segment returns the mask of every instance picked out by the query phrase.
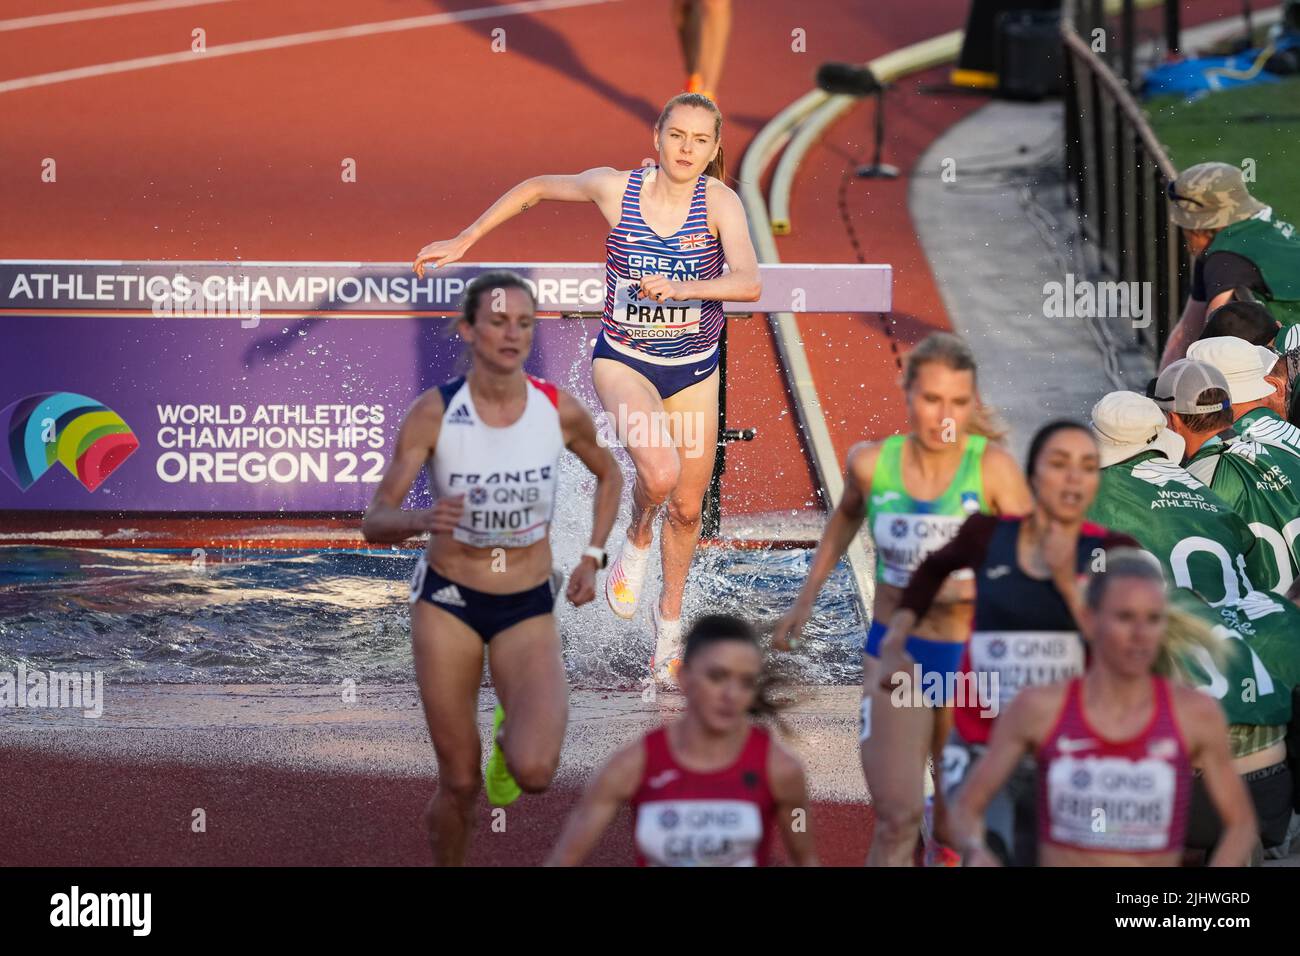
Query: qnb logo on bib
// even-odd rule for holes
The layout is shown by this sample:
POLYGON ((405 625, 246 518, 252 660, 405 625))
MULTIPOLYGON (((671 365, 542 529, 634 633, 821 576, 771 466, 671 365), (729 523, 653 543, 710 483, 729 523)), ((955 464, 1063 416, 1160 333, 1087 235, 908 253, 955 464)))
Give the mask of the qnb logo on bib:
POLYGON ((454 539, 474 547, 524 547, 544 538, 550 516, 551 502, 549 491, 552 479, 553 465, 543 465, 533 468, 484 474, 451 473, 448 477, 448 486, 454 494, 464 490, 466 506, 459 525, 453 535, 454 539))
POLYGON ((755 854, 762 837, 762 820, 758 807, 752 803, 729 800, 674 800, 645 803, 639 809, 636 824, 636 843, 642 854, 651 865, 672 866, 752 866, 756 864, 755 854))
POLYGON ((639 280, 617 279, 612 315, 613 322, 632 339, 673 339, 700 333, 703 300, 668 300, 661 302, 640 295, 639 280))
POLYGON ((969 645, 972 673, 996 673, 999 704, 1004 706, 1024 687, 1052 683, 1081 674, 1084 666, 1083 643, 1073 631, 1046 631, 1004 632, 982 631, 972 633, 969 645))
POLYGON ((944 546, 956 535, 965 519, 962 515, 912 514, 878 514, 873 528, 876 547, 882 561, 886 567, 885 582, 892 585, 906 586, 906 578, 932 552, 944 546))
POLYGON ((1164 760, 1149 757, 1137 762, 1118 757, 1061 756, 1052 761, 1047 780, 1050 821, 1050 835, 1053 842, 1094 850, 1135 851, 1162 850, 1168 845, 1169 829, 1173 819, 1176 784, 1174 767, 1164 760))

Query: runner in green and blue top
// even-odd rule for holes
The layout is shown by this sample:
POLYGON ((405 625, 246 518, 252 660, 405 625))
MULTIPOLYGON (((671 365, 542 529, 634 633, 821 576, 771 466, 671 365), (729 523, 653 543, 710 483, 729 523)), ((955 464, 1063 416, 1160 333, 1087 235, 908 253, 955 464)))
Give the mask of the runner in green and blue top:
MULTIPOLYGON (((868 865, 911 865, 924 809, 924 779, 927 757, 942 746, 952 720, 944 707, 891 705, 891 694, 879 688, 877 646, 913 572, 929 553, 947 544, 970 514, 1023 514, 1032 507, 1032 497, 1016 461, 995 441, 1002 436, 978 397, 975 360, 967 345, 956 335, 938 332, 921 342, 905 359, 903 380, 908 412, 908 434, 854 446, 848 454, 844 494, 830 517, 798 600, 776 629, 773 642, 779 650, 795 646, 821 588, 866 519, 875 541, 878 559, 871 628, 864 643, 860 750, 877 820, 868 865)), ((952 576, 937 596, 934 607, 919 623, 905 646, 918 665, 917 688, 906 700, 946 703, 960 665, 961 651, 969 630, 974 591, 970 574, 952 576)))

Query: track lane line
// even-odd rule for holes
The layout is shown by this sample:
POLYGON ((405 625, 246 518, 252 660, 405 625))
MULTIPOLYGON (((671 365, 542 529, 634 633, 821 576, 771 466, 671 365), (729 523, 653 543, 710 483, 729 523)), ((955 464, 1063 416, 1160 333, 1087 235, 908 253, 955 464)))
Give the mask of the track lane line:
POLYGON ((102 76, 186 63, 197 63, 208 59, 367 36, 462 23, 471 21, 617 2, 621 0, 526 0, 522 2, 459 11, 367 23, 213 46, 200 53, 188 50, 39 74, 0 82, 0 94, 102 76))
POLYGON ((234 0, 139 0, 133 2, 47 14, 0 20, 0 32, 12 31, 144 13, 149 13, 195 6, 234 2, 234 0))

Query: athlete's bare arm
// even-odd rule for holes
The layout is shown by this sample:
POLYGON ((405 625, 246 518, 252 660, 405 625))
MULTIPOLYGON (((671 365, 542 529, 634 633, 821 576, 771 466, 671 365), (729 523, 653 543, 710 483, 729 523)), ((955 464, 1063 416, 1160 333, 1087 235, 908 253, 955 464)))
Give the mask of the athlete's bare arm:
POLYGON ((796 866, 819 866, 811 826, 811 810, 804 769, 797 757, 776 740, 772 739, 767 762, 768 780, 776 805, 776 821, 790 864, 796 866))
POLYGON ((421 249, 413 264, 414 270, 422 279, 426 263, 435 268, 458 261, 467 253, 470 247, 498 226, 544 200, 571 201, 594 201, 605 211, 613 201, 616 207, 619 185, 628 175, 608 167, 596 167, 574 175, 541 175, 523 181, 506 192, 473 223, 452 239, 435 241, 421 249))
POLYGON ((546 866, 578 866, 585 860, 618 813, 619 809, 631 799, 640 784, 645 765, 645 748, 643 740, 637 740, 615 752, 587 787, 579 803, 572 812, 559 839, 546 862, 546 866))
POLYGON ((420 470, 431 456, 436 445, 445 408, 439 388, 424 392, 408 410, 399 429, 395 450, 362 521, 362 534, 369 543, 399 543, 414 535, 426 532, 449 533, 454 530, 463 512, 463 495, 438 499, 432 508, 406 511, 400 508, 420 470))
POLYGON ((1201 769, 1206 790, 1222 822, 1223 832, 1208 865, 1215 867, 1247 866, 1258 839, 1258 825, 1253 805, 1246 786, 1232 765, 1226 719, 1217 701, 1196 690, 1171 684, 1175 714, 1187 744, 1192 765, 1201 769))
POLYGON ((990 802, 1007 780, 1024 754, 1036 748, 1050 728, 1061 707, 1068 683, 1022 689, 994 724, 987 751, 973 766, 955 800, 949 806, 948 824, 951 836, 966 865, 998 865, 999 860, 986 848, 984 816, 990 802))
MULTIPOLYGON (((617 462, 608 449, 599 443, 595 426, 585 407, 565 390, 557 390, 559 415, 566 447, 577 456, 596 478, 591 546, 603 549, 618 513, 622 488, 622 474, 617 462)), ((584 555, 570 576, 567 591, 567 598, 575 607, 589 602, 595 598, 595 577, 597 570, 595 559, 584 555)))
POLYGON ((815 599, 835 566, 844 554, 860 528, 865 516, 865 501, 870 493, 871 481, 880 449, 879 443, 863 443, 855 444, 848 452, 844 483, 844 491, 840 501, 829 517, 805 581, 793 608, 779 621, 773 633, 772 644, 777 650, 791 650, 790 639, 799 639, 803 626, 811 615, 815 599))
POLYGON ((991 443, 986 446, 982 461, 982 477, 989 502, 996 514, 1020 516, 1029 514, 1034 509, 1034 499, 1023 472, 1013 457, 1001 446, 991 443))
POLYGON ((675 281, 660 275, 643 276, 641 287, 646 295, 661 300, 701 299, 742 302, 757 301, 761 294, 761 279, 743 204, 734 191, 717 180, 709 178, 707 191, 710 224, 716 227, 729 271, 716 279, 675 281))

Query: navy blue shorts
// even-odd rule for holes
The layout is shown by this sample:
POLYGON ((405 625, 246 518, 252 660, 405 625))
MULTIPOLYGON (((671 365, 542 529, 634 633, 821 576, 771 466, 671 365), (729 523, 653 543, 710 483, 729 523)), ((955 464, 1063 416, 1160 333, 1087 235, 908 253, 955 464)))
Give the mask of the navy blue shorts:
POLYGON ((477 591, 451 581, 430 568, 423 554, 417 564, 411 583, 410 604, 423 599, 463 621, 487 643, 497 634, 520 622, 533 617, 552 614, 563 576, 558 572, 553 572, 550 578, 535 588, 511 594, 493 594, 477 591))
POLYGON ((719 353, 717 349, 707 358, 696 364, 668 365, 656 364, 635 359, 617 351, 609 345, 602 330, 597 337, 592 357, 613 360, 631 367, 650 381, 662 399, 666 399, 698 382, 706 379, 718 367, 719 353))
MULTIPOLYGON (((965 646, 965 642, 945 642, 908 635, 905 646, 907 652, 921 668, 923 682, 938 680, 944 688, 952 686, 951 680, 961 672, 960 665, 965 646)), ((866 655, 879 658, 879 649, 888 627, 880 621, 872 621, 862 649, 866 655)))

